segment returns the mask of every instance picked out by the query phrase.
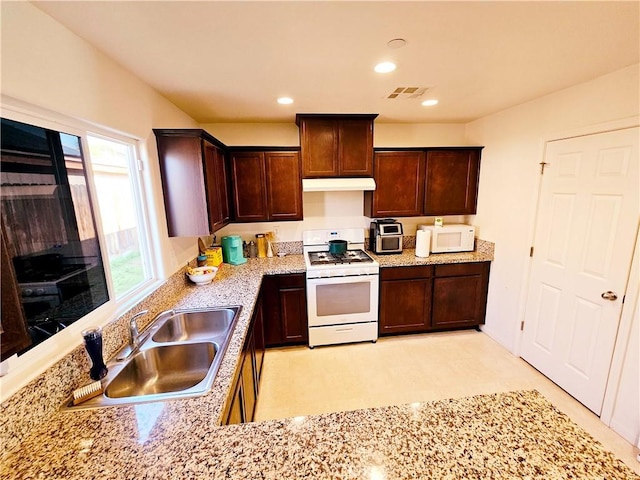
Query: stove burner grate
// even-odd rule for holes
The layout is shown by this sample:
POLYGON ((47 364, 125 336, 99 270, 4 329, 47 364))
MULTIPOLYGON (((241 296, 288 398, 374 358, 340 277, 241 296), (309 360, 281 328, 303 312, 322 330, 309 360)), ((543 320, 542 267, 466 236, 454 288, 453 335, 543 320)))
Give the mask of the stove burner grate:
POLYGON ((342 254, 334 254, 325 251, 319 252, 309 252, 309 260, 311 265, 334 265, 358 263, 369 263, 373 261, 363 250, 349 250, 342 254))

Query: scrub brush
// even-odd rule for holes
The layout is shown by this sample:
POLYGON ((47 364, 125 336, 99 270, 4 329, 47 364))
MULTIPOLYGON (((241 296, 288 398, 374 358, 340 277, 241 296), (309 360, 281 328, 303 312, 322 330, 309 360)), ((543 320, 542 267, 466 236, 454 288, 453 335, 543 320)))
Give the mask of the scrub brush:
POLYGON ((74 390, 72 395, 73 399, 73 405, 78 405, 78 404, 95 397, 99 395, 103 392, 101 381, 98 380, 87 385, 74 390))

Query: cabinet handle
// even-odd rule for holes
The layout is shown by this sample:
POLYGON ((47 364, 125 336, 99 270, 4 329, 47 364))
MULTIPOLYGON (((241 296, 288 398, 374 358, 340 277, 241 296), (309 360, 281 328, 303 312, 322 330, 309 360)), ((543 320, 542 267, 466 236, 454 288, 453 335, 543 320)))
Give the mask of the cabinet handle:
POLYGON ((601 297, 606 300, 613 301, 617 300, 618 297, 617 294, 611 291, 608 291, 601 294, 601 297))

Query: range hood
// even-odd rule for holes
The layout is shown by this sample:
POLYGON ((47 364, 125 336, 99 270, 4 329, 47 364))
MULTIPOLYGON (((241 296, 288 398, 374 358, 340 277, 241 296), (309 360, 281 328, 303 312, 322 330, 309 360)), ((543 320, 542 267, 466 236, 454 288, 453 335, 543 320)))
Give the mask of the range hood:
POLYGON ((375 182, 373 178, 322 178, 320 179, 302 179, 303 192, 337 191, 368 191, 375 190, 376 186, 375 182))

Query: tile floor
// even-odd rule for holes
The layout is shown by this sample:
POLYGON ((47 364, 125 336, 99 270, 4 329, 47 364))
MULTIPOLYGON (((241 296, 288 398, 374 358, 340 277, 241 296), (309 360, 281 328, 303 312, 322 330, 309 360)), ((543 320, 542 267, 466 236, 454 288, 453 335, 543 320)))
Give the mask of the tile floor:
POLYGON ((463 397, 471 395, 527 389, 536 389, 639 474, 640 464, 636 459, 638 450, 610 429, 591 412, 520 358, 516 357, 486 335, 474 330, 461 331, 380 338, 376 344, 365 343, 316 348, 312 350, 306 347, 288 347, 267 350, 264 360, 260 394, 256 410, 256 421, 423 401, 463 397))

